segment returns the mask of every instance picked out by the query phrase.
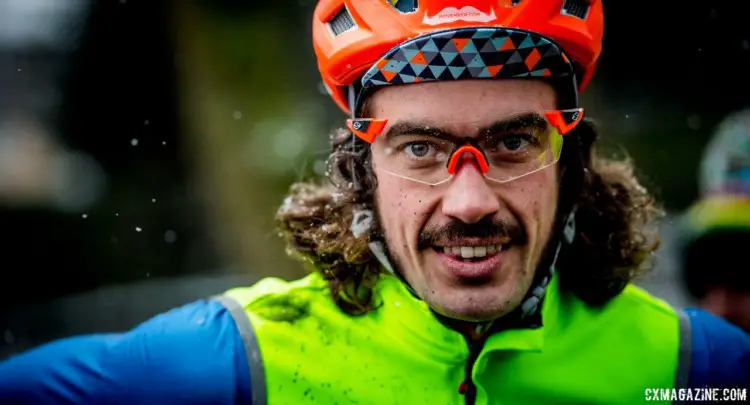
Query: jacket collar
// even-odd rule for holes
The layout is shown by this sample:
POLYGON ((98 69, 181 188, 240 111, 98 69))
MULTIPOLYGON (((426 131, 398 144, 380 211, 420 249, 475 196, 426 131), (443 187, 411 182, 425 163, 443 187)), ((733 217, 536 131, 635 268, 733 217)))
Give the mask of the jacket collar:
MULTIPOLYGON (((383 274, 376 287, 377 297, 381 299, 379 314, 388 325, 387 329, 393 328, 398 330, 383 333, 393 333, 416 350, 424 350, 430 355, 449 363, 465 361, 468 351, 466 340, 462 334, 447 326, 438 319, 425 302, 413 296, 399 279, 389 274, 383 274)), ((491 334, 485 342, 484 351, 506 350, 515 351, 543 351, 546 336, 555 328, 554 322, 559 315, 560 292, 557 277, 553 276, 549 283, 543 300, 540 315, 543 321, 538 328, 514 328, 502 329, 491 334)))

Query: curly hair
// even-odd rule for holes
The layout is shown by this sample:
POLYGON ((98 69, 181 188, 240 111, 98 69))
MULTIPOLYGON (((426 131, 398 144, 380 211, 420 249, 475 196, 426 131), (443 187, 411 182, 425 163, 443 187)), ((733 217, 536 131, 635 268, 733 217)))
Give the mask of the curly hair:
MULTIPOLYGON (((584 120, 573 133, 568 134, 558 168, 562 174, 561 188, 556 229, 560 229, 566 215, 575 204, 576 236, 571 244, 562 249, 556 265, 561 287, 571 292, 590 305, 602 304, 620 293, 629 282, 648 269, 649 260, 661 242, 658 233, 650 224, 664 214, 653 197, 636 179, 631 159, 616 160, 602 156, 596 144, 599 135, 592 121, 584 120)), ((313 271, 320 272, 329 285, 332 298, 342 310, 353 315, 365 313, 373 309, 372 290, 381 266, 368 249, 368 243, 379 231, 357 237, 349 230, 355 209, 372 207, 377 180, 371 168, 370 148, 345 129, 337 129, 332 135, 332 152, 330 156, 326 182, 306 182, 294 184, 276 216, 277 224, 286 243, 288 253, 300 259, 313 271)))

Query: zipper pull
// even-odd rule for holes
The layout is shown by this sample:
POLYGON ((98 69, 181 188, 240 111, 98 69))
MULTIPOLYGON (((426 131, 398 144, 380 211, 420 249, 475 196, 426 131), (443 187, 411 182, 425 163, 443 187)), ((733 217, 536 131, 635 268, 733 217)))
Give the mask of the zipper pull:
POLYGON ((458 389, 458 393, 461 395, 465 395, 469 388, 468 383, 465 379, 459 386, 458 389))

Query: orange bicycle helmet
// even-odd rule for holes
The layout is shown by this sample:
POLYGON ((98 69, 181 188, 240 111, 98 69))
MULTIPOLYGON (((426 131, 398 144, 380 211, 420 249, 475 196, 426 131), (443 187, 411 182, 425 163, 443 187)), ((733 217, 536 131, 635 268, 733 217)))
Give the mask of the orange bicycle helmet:
POLYGON ((368 89, 383 85, 470 78, 525 77, 565 78, 571 86, 573 101, 567 104, 577 104, 577 95, 588 83, 594 73, 601 50, 603 31, 603 12, 601 0, 319 0, 313 18, 313 41, 319 69, 325 86, 338 106, 353 117, 368 89))

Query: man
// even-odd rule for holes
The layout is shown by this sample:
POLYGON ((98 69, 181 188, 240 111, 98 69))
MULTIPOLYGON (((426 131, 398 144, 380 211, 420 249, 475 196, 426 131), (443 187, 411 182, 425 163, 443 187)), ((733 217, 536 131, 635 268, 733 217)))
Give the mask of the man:
POLYGON ((683 223, 682 247, 683 259, 683 279, 688 290, 702 308, 750 332, 750 274, 746 270, 745 250, 750 244, 750 111, 743 111, 731 115, 724 120, 706 149, 702 162, 700 180, 701 197, 686 213, 683 223))
POLYGON ((314 44, 322 77, 336 103, 351 116, 346 129, 334 133, 328 185, 296 184, 277 215, 290 252, 312 268, 311 276, 290 283, 274 278, 163 314, 122 335, 78 338, 50 344, 0 365, 0 397, 26 403, 64 401, 83 403, 362 403, 385 404, 418 403, 639 403, 649 399, 653 389, 708 386, 726 388, 747 387, 749 341, 743 332, 701 311, 678 311, 629 284, 659 244, 648 225, 659 213, 648 193, 635 181, 630 164, 602 159, 592 148, 597 135, 578 104, 578 93, 592 77, 601 49, 603 17, 601 1, 321 0, 313 18, 314 44))

